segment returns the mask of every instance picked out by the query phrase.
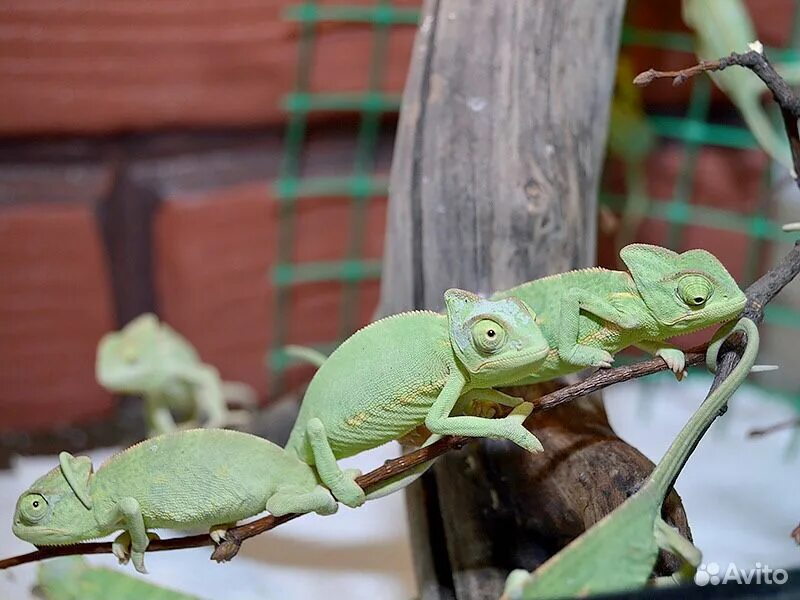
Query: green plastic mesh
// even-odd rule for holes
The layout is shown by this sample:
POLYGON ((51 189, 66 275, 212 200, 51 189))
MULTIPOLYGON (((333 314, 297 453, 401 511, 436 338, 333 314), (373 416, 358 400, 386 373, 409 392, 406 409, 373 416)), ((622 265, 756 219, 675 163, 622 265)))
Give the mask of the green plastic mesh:
MULTIPOLYGON (((345 295, 339 320, 339 338, 318 347, 327 352, 356 328, 355 297, 358 281, 380 278, 380 263, 362 257, 366 207, 369 198, 387 194, 387 178, 374 173, 373 158, 378 140, 381 115, 398 111, 401 97, 381 92, 382 75, 385 69, 390 28, 417 24, 419 10, 394 6, 389 0, 376 0, 373 5, 361 6, 304 3, 287 9, 285 18, 297 23, 300 32, 298 46, 299 59, 295 88, 284 100, 288 118, 280 177, 274 184, 275 194, 280 201, 278 261, 271 275, 276 294, 273 343, 269 359, 273 383, 279 384, 281 375, 292 362, 283 350, 286 339, 288 289, 300 283, 326 280, 343 282, 345 295), (366 89, 358 93, 312 93, 309 89, 309 79, 314 57, 315 34, 320 23, 333 21, 364 24, 372 26, 374 37, 366 89), (351 198, 351 236, 347 258, 337 262, 293 264, 291 258, 295 227, 295 206, 305 198, 336 197, 351 198), (301 176, 301 164, 309 115, 317 111, 349 112, 358 115, 355 157, 351 171, 336 177, 313 178, 301 176)), ((680 168, 670 199, 653 199, 648 217, 667 223, 664 245, 678 248, 689 224, 747 235, 747 247, 741 250, 754 257, 760 256, 766 242, 788 242, 779 225, 758 212, 747 214, 691 201, 691 191, 699 153, 703 147, 758 149, 753 136, 742 124, 721 124, 710 121, 712 82, 706 77, 698 77, 691 81, 691 96, 684 113, 653 114, 648 117, 658 137, 683 146, 680 168)), ((686 33, 648 30, 625 25, 622 36, 623 47, 645 47, 692 52, 692 37, 686 33)), ((800 312, 776 303, 768 307, 766 319, 771 325, 800 328, 800 312)), ((625 196, 603 189, 600 201, 615 211, 624 205, 625 196)), ((774 60, 799 59, 798 51, 791 49, 769 48, 768 53, 774 60)), ((758 275, 759 263, 754 259, 747 262, 744 278, 747 284, 758 275)), ((761 183, 764 194, 772 183, 767 174, 761 183)))

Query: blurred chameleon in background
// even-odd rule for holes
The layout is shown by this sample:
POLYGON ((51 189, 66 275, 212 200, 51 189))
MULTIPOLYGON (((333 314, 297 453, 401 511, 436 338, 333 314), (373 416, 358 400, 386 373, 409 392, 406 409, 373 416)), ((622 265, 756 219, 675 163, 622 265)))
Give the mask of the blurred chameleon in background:
POLYGON ((114 393, 127 393, 141 395, 145 402, 145 411, 149 437, 178 429, 174 415, 178 415, 182 426, 213 428, 247 424, 249 417, 246 410, 230 410, 226 402, 231 401, 246 407, 256 406, 256 394, 249 385, 222 381, 216 368, 202 362, 196 350, 186 339, 165 323, 160 323, 155 315, 148 313, 139 316, 119 331, 106 334, 99 342, 96 361, 96 377, 101 386, 114 393))

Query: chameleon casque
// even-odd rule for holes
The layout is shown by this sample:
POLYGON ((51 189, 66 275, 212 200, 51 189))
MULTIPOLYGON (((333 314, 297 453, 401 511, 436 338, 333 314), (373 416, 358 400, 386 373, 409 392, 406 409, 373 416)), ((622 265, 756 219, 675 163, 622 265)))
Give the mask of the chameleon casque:
POLYGON ((119 331, 106 334, 99 342, 96 361, 96 378, 103 387, 112 392, 140 394, 144 400, 149 436, 174 431, 177 427, 172 412, 188 418, 191 425, 198 426, 198 414, 202 414, 205 420, 202 425, 211 428, 246 424, 247 411, 227 409, 227 400, 233 400, 242 405, 254 405, 256 401, 255 392, 245 384, 221 381, 218 371, 213 366, 203 363, 196 351, 188 341, 165 323, 160 323, 155 315, 146 313, 133 320, 119 331))
POLYGON ((633 345, 662 358, 679 378, 684 373, 685 359, 683 352, 666 343, 667 339, 733 320, 741 314, 747 298, 718 259, 707 251, 696 249, 679 254, 661 247, 643 244, 631 244, 621 249, 620 256, 630 272, 617 271, 596 267, 567 272, 531 281, 494 295, 494 299, 515 297, 527 304, 537 315, 536 320, 550 347, 549 354, 533 373, 515 383, 524 384, 545 381, 593 366, 606 367, 611 365, 614 353, 633 345))
MULTIPOLYGON (((381 319, 355 333, 337 348, 316 372, 306 392, 286 449, 319 469, 321 456, 327 460, 344 458, 402 437, 424 424, 433 436, 454 435, 507 439, 532 452, 541 450, 540 442, 521 424, 533 408, 531 404, 490 389, 494 386, 508 384, 533 371, 548 352, 548 347, 528 306, 514 298, 487 300, 462 290, 450 289, 445 294, 446 316, 430 311, 407 312, 381 319), (474 415, 469 407, 475 402, 493 402, 514 408, 508 416, 496 420, 474 415), (327 443, 312 443, 309 432, 327 443)), ((335 496, 350 507, 364 502, 364 492, 350 480, 351 491, 331 488, 335 496)))
MULTIPOLYGON (((678 579, 690 579, 701 559, 700 551, 661 518, 661 511, 665 496, 706 431, 748 374, 755 361, 759 343, 758 331, 753 321, 744 318, 731 331, 743 331, 747 337, 747 344, 741 360, 730 375, 707 398, 680 432, 650 476, 636 493, 532 573, 517 569, 508 576, 503 600, 541 600, 602 594, 640 587, 646 584, 652 572, 660 548, 684 558, 686 568, 679 573, 678 579)), ((707 359, 710 367, 714 366, 723 340, 719 339, 708 348, 707 359)))
MULTIPOLYGON (((196 429, 175 432, 148 439, 113 456, 94 472, 89 457, 75 457, 63 451, 59 456, 59 465, 33 483, 18 499, 12 529, 15 536, 38 546, 65 545, 104 536, 123 529, 113 544, 113 552, 123 563, 131 559, 136 570, 145 572, 144 553, 152 536, 147 529, 166 528, 181 530, 206 528, 217 543, 233 523, 267 510, 274 515, 313 512, 324 515, 336 513, 338 505, 328 489, 320 484, 316 471, 293 454, 266 440, 246 433, 217 429, 196 429)), ((333 459, 326 465, 324 456, 319 459, 321 472, 335 473, 338 467, 333 459)))

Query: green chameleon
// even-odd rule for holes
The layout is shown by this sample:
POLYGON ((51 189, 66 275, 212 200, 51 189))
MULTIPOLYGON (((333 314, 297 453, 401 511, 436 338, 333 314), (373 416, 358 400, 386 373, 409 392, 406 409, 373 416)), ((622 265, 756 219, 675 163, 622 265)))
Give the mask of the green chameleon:
POLYGON ((42 563, 38 566, 35 593, 44 600, 200 600, 198 597, 155 585, 114 569, 90 566, 82 556, 66 556, 42 563))
MULTIPOLYGON (((716 60, 733 52, 746 52, 750 44, 756 42, 757 36, 745 4, 739 0, 683 0, 682 10, 685 23, 695 31, 698 57, 705 60, 716 60)), ((743 68, 730 68, 709 74, 713 81, 729 98, 735 105, 759 144, 773 159, 788 168, 792 168, 789 148, 782 133, 775 128, 760 101, 765 87, 756 75, 743 68)), ((797 68, 791 69, 778 66, 778 70, 784 78, 795 84, 800 80, 797 68)))
POLYGON ((226 400, 233 400, 242 405, 249 406, 256 404, 255 393, 245 384, 221 381, 217 370, 212 366, 202 363, 196 351, 188 341, 165 323, 160 323, 155 315, 147 313, 136 318, 119 331, 106 334, 98 344, 96 367, 97 381, 111 392, 141 394, 145 401, 145 411, 150 436, 173 431, 177 428, 172 412, 191 417, 189 423, 195 426, 198 413, 202 413, 205 418, 204 426, 211 428, 246 424, 246 411, 234 411, 227 408, 226 400))
POLYGON ((631 273, 595 267, 563 273, 531 281, 495 294, 493 298, 517 297, 532 308, 537 316, 536 320, 550 347, 549 354, 533 373, 516 383, 524 384, 550 380, 591 366, 610 367, 614 354, 627 347, 633 345, 662 358, 679 378, 684 374, 685 358, 682 351, 666 343, 667 339, 735 319, 743 309, 747 298, 717 258, 705 250, 690 250, 680 254, 661 247, 643 244, 631 244, 621 249, 620 256, 631 273))
MULTIPOLYGON (((746 377, 754 362, 758 351, 758 330, 753 322, 744 318, 732 330, 746 332, 747 344, 742 359, 732 373, 704 402, 681 431, 643 486, 622 504, 532 573, 522 570, 513 571, 508 577, 503 598, 507 600, 538 600, 584 596, 614 592, 644 586, 650 577, 660 548, 675 554, 687 561, 678 579, 690 579, 701 559, 700 551, 661 518, 663 500, 699 441, 729 399, 746 377)), ((710 346, 707 356, 710 366, 716 365, 717 354, 722 343, 722 338, 710 346)))
MULTIPOLYGON (((593 366, 610 366, 616 353, 632 344, 662 358, 680 379, 685 372, 684 352, 664 342, 669 338, 735 319, 745 306, 746 297, 718 259, 705 250, 690 250, 681 254, 656 246, 634 243, 619 252, 630 273, 594 267, 545 277, 495 294, 492 299, 522 300, 536 315, 535 321, 548 344, 547 357, 530 362, 529 368, 503 372, 493 385, 526 384, 549 380, 593 366)), ((367 327, 371 340, 355 342, 355 335, 323 363, 323 369, 338 352, 337 362, 313 379, 287 446, 305 460, 314 461, 303 444, 303 428, 315 418, 322 422, 314 426, 333 430, 327 433, 336 458, 342 458, 402 436, 407 428, 424 423, 433 434, 424 446, 447 434, 465 435, 464 430, 443 429, 433 418, 448 414, 434 410, 426 417, 423 411, 410 420, 393 405, 371 404, 375 398, 406 398, 375 387, 377 382, 393 381, 385 372, 403 372, 415 382, 424 381, 419 370, 396 369, 396 365, 409 363, 406 356, 430 356, 432 340, 438 339, 445 348, 444 317, 431 312, 411 313, 378 321, 387 325, 367 327), (360 391, 352 397, 352 376, 342 376, 354 363, 373 365, 362 373, 368 380, 353 387, 360 391), (400 342, 398 348, 378 352, 378 339, 400 342), (387 361, 388 352, 401 354, 387 361)), ((492 390, 480 390, 463 395, 454 412, 468 412, 481 399, 515 407, 519 400, 492 390)), ((426 462, 370 494, 369 499, 380 497, 408 485, 433 464, 426 462)), ((509 417, 518 418, 530 413, 530 403, 519 404, 509 417)), ((468 434, 491 437, 481 425, 494 422, 472 417, 482 432, 468 434)), ((447 303, 450 323, 456 322, 454 307, 447 303)), ((458 389, 442 408, 452 409, 458 389)), ((432 407, 433 396, 429 396, 424 408, 432 407)), ((443 383, 434 389, 437 396, 443 383)), ((480 306, 492 306, 483 300, 480 306)), ((479 386, 490 385, 484 379, 479 386)))
MULTIPOLYGON (((267 510, 274 515, 313 512, 323 515, 333 514, 339 508, 331 492, 320 484, 315 470, 292 454, 261 438, 241 432, 217 429, 196 429, 175 432, 148 439, 113 456, 94 472, 89 457, 74 457, 63 451, 59 456, 59 465, 36 481, 18 498, 12 527, 13 533, 21 539, 40 546, 69 544, 104 536, 123 529, 113 543, 113 553, 124 563, 131 559, 136 570, 145 573, 144 552, 154 534, 147 532, 151 527, 181 530, 207 528, 213 540, 218 543, 232 524, 267 510)), ((334 461, 320 456, 320 471, 346 480, 334 461)))
MULTIPOLYGON (((487 300, 462 290, 450 289, 444 294, 447 316, 429 311, 406 312, 379 320, 353 334, 328 357, 310 382, 286 447, 302 460, 319 468, 323 457, 328 462, 353 455, 402 437, 424 424, 433 435, 428 443, 444 435, 456 435, 507 439, 532 452, 541 451, 541 444, 522 424, 532 408, 531 404, 495 391, 491 387, 510 383, 531 372, 548 352, 547 344, 535 322, 535 316, 525 304, 514 298, 487 300), (476 401, 493 402, 514 408, 508 416, 498 419, 475 416, 469 407, 476 401), (309 442, 310 431, 328 442, 321 446, 309 442)), ((351 481, 349 499, 342 498, 344 490, 331 488, 337 498, 349 506, 357 506, 365 500, 364 492, 351 481)), ((397 487, 383 486, 380 496, 397 487)))

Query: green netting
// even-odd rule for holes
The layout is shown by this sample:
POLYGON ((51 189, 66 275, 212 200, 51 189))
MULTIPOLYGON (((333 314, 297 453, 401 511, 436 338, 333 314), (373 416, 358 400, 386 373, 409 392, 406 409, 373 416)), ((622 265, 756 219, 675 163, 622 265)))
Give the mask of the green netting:
POLYGON ((339 320, 339 338, 317 348, 327 353, 357 327, 357 308, 360 281, 380 278, 380 261, 363 259, 367 204, 371 198, 386 196, 389 183, 385 175, 375 175, 374 163, 382 116, 387 113, 396 113, 400 104, 399 94, 386 94, 382 90, 391 27, 417 25, 419 10, 394 6, 390 0, 376 0, 372 6, 326 5, 308 2, 291 7, 284 13, 285 18, 298 22, 300 29, 298 67, 295 89, 284 100, 284 107, 289 115, 280 175, 274 186, 275 195, 280 201, 277 263, 271 274, 276 293, 273 341, 269 361, 274 389, 279 388, 281 374, 291 362, 283 350, 286 340, 288 289, 294 285, 317 281, 337 281, 343 283, 341 314, 329 316, 339 320), (317 24, 332 21, 367 24, 374 30, 366 89, 356 93, 310 93, 309 78, 314 58, 314 43, 317 24), (291 258, 295 231, 295 203, 305 198, 343 197, 351 198, 350 237, 345 258, 337 262, 292 264, 291 258), (308 116, 315 112, 348 112, 360 115, 355 142, 355 155, 350 173, 335 177, 300 177, 308 116))
MULTIPOLYGON (((382 114, 397 112, 400 102, 400 96, 381 91, 389 34, 392 27, 416 24, 419 16, 418 10, 394 6, 390 0, 376 0, 372 6, 319 5, 315 2, 306 2, 285 10, 285 18, 296 22, 300 32, 298 47, 299 58, 295 89, 283 100, 288 119, 281 172, 273 187, 280 202, 278 261, 271 275, 276 292, 273 347, 268 361, 276 383, 290 361, 282 349, 286 341, 287 290, 293 285, 316 281, 340 281, 343 285, 342 313, 329 318, 338 318, 340 339, 346 337, 356 326, 355 308, 359 281, 380 277, 380 262, 362 258, 366 207, 369 198, 386 195, 388 182, 386 177, 375 175, 373 162, 382 114), (366 24, 373 28, 373 45, 366 88, 358 93, 310 92, 309 76, 314 58, 314 43, 318 24, 332 21, 366 24), (347 255, 343 260, 327 263, 292 264, 291 258, 295 229, 295 204, 303 198, 344 197, 351 199, 351 235, 347 255), (355 156, 351 171, 335 177, 313 178, 300 176, 308 116, 316 112, 344 112, 359 115, 355 156)), ((679 248, 688 224, 744 234, 748 239, 745 281, 752 281, 756 276, 763 243, 788 242, 780 225, 758 213, 749 214, 705 205, 701 201, 692 201, 692 190, 700 151, 707 146, 741 149, 759 149, 753 136, 743 125, 718 124, 710 121, 712 82, 706 77, 698 77, 691 81, 691 96, 684 114, 650 115, 649 120, 658 137, 681 145, 683 150, 678 173, 670 199, 653 199, 648 216, 668 224, 664 245, 679 248)), ((644 29, 625 25, 621 40, 624 47, 647 47, 692 53, 693 38, 687 33, 644 29)), ((766 321, 776 326, 800 328, 800 313, 790 307, 774 304, 767 308, 766 321)), ((800 60, 800 52, 794 42, 787 48, 768 48, 770 57, 777 61, 800 60)), ((603 189, 600 201, 613 209, 622 208, 625 196, 603 189)), ((339 340, 318 346, 322 351, 330 351, 339 340)), ((772 183, 767 175, 762 183, 763 192, 772 183)), ((800 39, 800 27, 796 26, 794 40, 800 39)))

